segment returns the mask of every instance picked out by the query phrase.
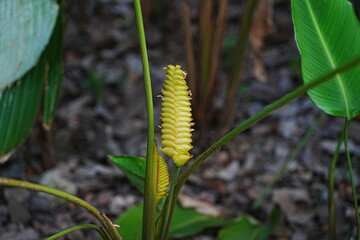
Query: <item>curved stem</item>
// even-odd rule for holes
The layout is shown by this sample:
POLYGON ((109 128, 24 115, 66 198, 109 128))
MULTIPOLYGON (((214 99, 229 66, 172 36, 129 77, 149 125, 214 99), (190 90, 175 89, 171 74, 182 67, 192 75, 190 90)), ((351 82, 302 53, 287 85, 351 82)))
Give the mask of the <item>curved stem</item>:
POLYGON ((165 206, 165 210, 161 226, 160 231, 160 240, 165 240, 170 227, 172 215, 174 209, 174 205, 172 205, 172 200, 174 197, 174 193, 175 187, 177 183, 178 178, 180 173, 181 167, 176 167, 174 173, 172 182, 170 187, 169 194, 166 205, 165 206))
POLYGON ((153 240, 155 236, 155 226, 156 204, 156 175, 157 171, 155 162, 153 160, 153 151, 154 143, 153 145, 154 133, 154 118, 153 101, 151 83, 150 71, 147 52, 146 41, 143 21, 140 0, 134 0, 134 8, 136 17, 136 21, 138 32, 143 69, 146 98, 147 116, 148 139, 147 140, 147 156, 146 167, 145 182, 144 199, 143 222, 143 239, 149 240, 153 240))
POLYGON ((173 201, 173 204, 175 204, 175 200, 180 192, 181 188, 189 177, 197 168, 200 164, 204 161, 214 152, 238 134, 244 131, 250 127, 254 124, 267 116, 275 110, 281 107, 287 103, 308 91, 308 90, 317 86, 340 73, 344 72, 354 67, 360 63, 360 57, 350 62, 323 76, 315 80, 308 84, 299 87, 278 100, 269 105, 259 112, 253 116, 243 122, 217 141, 198 157, 186 170, 180 179, 175 189, 173 201))
POLYGON ((357 196, 356 191, 356 185, 354 179, 352 166, 349 148, 348 143, 348 134, 350 122, 351 121, 350 119, 346 119, 344 130, 344 141, 346 154, 348 167, 349 176, 352 189, 353 198, 355 210, 355 216, 357 228, 357 239, 360 240, 360 220, 359 213, 357 196))
POLYGON ((336 235, 336 213, 334 196, 335 188, 335 184, 334 186, 335 180, 335 172, 337 161, 339 156, 340 148, 342 144, 344 137, 345 132, 344 130, 340 138, 337 143, 336 149, 334 155, 332 159, 332 162, 329 168, 329 177, 328 190, 329 194, 328 199, 328 207, 329 217, 328 221, 329 227, 329 240, 336 240, 337 236, 336 235))
POLYGON ((96 230, 100 235, 103 239, 107 239, 107 236, 103 229, 96 225, 92 224, 82 224, 84 225, 80 225, 69 228, 64 230, 49 237, 44 240, 54 240, 72 232, 83 229, 88 228, 96 230))
POLYGON ((12 179, 0 177, 0 185, 4 185, 8 186, 19 187, 29 189, 46 193, 66 200, 71 202, 84 208, 93 214, 100 222, 104 227, 104 228, 111 238, 110 240, 120 240, 122 239, 119 234, 117 230, 110 220, 106 216, 105 214, 100 212, 94 207, 85 201, 72 195, 62 191, 30 182, 12 179))

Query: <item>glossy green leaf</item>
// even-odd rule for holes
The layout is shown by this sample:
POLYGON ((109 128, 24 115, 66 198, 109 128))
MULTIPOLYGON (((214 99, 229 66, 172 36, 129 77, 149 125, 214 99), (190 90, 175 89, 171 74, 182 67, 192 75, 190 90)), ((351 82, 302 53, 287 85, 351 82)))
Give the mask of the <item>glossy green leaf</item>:
POLYGON ((109 156, 110 159, 123 171, 125 175, 135 186, 142 194, 144 191, 145 171, 146 165, 146 161, 144 158, 136 157, 128 155, 123 155, 125 156, 109 156))
POLYGON ((220 231, 217 240, 231 240, 235 239, 258 240, 264 240, 268 239, 271 233, 278 224, 280 220, 281 215, 280 210, 276 208, 271 212, 270 220, 268 224, 262 224, 255 219, 249 216, 242 216, 235 220, 233 224, 227 226, 220 231))
POLYGON ((44 91, 44 117, 43 122, 46 129, 50 128, 52 124, 52 121, 59 98, 61 90, 63 77, 62 55, 62 51, 63 29, 64 29, 63 22, 63 14, 61 10, 58 15, 55 27, 49 42, 48 49, 45 57, 47 61, 45 70, 47 74, 44 80, 44 91))
POLYGON ((58 6, 54 0, 1 0, 0 3, 0 73, 0 89, 4 88, 23 76, 27 72, 35 65, 48 42, 54 26, 58 12, 58 6))
MULTIPOLYGON (((223 219, 202 215, 198 213, 193 209, 187 208, 183 208, 177 203, 175 210, 172 223, 170 227, 169 237, 183 237, 191 235, 199 232, 208 227, 222 226, 227 223, 223 219)), ((114 222, 120 226, 119 231, 124 240, 140 240, 142 236, 142 222, 143 204, 139 204, 134 206, 129 209, 119 218, 114 222)))
MULTIPOLYGON (((292 0, 292 11, 295 28, 296 41, 301 54, 302 70, 304 82, 307 83, 343 65, 360 56, 360 24, 354 12, 352 5, 346 0, 292 0)), ((360 65, 348 71, 338 75, 332 79, 309 91, 309 96, 317 106, 328 114, 350 118, 357 116, 360 112, 360 103, 359 99, 360 87, 360 65)))

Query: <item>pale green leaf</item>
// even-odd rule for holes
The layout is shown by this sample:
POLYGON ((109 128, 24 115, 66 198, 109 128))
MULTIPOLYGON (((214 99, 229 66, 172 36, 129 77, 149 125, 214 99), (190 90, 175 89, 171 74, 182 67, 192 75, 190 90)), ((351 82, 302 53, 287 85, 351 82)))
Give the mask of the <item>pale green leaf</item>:
MULTIPOLYGON (((343 65, 360 56, 360 25, 352 6, 347 0, 292 0, 292 11, 295 28, 296 39, 301 55, 303 77, 305 84, 343 65)), ((344 73, 338 75, 332 79, 309 91, 309 96, 317 106, 328 114, 350 118, 357 116, 360 112, 360 103, 359 99, 360 87, 360 65, 344 73)))
POLYGON ((21 77, 35 65, 48 42, 54 26, 58 11, 58 6, 54 0, 1 0, 0 3, 0 83, 0 89, 12 83, 21 77))
MULTIPOLYGON (((7 159, 13 151, 16 148, 24 141, 30 131, 41 104, 42 95, 44 91, 44 84, 46 93, 50 94, 47 84, 51 82, 60 82, 58 89, 60 87, 62 75, 61 74, 61 60, 59 55, 61 50, 61 46, 59 46, 61 39, 59 32, 62 32, 58 26, 57 31, 53 32, 51 40, 45 49, 36 65, 28 72, 16 82, 0 91, 0 163, 7 159)), ((53 99, 58 97, 56 96, 47 96, 46 99, 50 98, 53 99)), ((45 109, 49 105, 54 105, 51 103, 46 103, 45 109)), ((53 90, 51 94, 57 94, 53 90)))

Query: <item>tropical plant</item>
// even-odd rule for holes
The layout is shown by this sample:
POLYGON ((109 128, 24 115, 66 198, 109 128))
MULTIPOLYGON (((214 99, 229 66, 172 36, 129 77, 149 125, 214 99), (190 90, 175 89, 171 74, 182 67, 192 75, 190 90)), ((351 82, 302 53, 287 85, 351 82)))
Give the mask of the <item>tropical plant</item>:
MULTIPOLYGON (((356 78, 360 71, 360 48, 354 42, 359 36, 359 23, 349 2, 334 0, 320 1, 304 0, 293 0, 293 15, 298 46, 302 55, 303 72, 305 84, 272 103, 259 112, 235 127, 193 160, 190 164, 186 164, 192 156, 189 152, 192 148, 191 129, 192 125, 190 95, 185 79, 187 74, 177 65, 168 65, 166 69, 166 79, 164 83, 162 113, 162 146, 160 150, 173 160, 175 171, 170 174, 165 161, 160 154, 155 139, 154 115, 152 89, 140 0, 134 0, 134 5, 142 58, 147 108, 147 159, 133 156, 110 156, 111 160, 120 168, 129 179, 144 195, 144 203, 131 208, 113 223, 105 215, 85 201, 62 191, 28 182, 0 177, 0 185, 20 187, 43 192, 65 199, 85 208, 96 217, 101 225, 88 224, 72 227, 46 239, 55 239, 76 230, 87 228, 96 230, 102 238, 107 240, 130 239, 164 240, 169 237, 182 236, 196 233, 206 227, 221 227, 217 240, 238 239, 267 239, 270 233, 276 226, 280 217, 279 209, 274 209, 267 224, 262 224, 253 218, 245 215, 226 220, 199 214, 192 209, 185 209, 178 205, 177 199, 181 189, 192 173, 213 153, 233 138, 290 101, 307 92, 315 103, 327 113, 347 118, 343 136, 339 142, 330 173, 333 174, 341 140, 344 140, 347 153, 350 177, 352 184, 356 212, 358 207, 347 140, 347 134, 350 120, 360 113, 360 103, 356 96, 360 89, 360 83, 356 78), (339 32, 340 26, 346 30, 342 37, 339 32), (344 45, 338 46, 338 41, 344 41, 344 45), (169 184, 169 174, 173 176, 169 184), (188 165, 185 170, 180 170, 188 165)), ((32 69, 46 79, 48 70, 52 68, 48 62, 39 60, 40 67, 32 69)), ((330 205, 330 226, 335 228, 334 221, 333 205, 330 205)), ((333 228, 329 238, 334 240, 336 236, 333 228)), ((331 181, 329 193, 333 192, 331 181)), ((356 213, 357 224, 359 224, 359 217, 356 213)), ((28 86, 32 86, 31 81, 28 86)))

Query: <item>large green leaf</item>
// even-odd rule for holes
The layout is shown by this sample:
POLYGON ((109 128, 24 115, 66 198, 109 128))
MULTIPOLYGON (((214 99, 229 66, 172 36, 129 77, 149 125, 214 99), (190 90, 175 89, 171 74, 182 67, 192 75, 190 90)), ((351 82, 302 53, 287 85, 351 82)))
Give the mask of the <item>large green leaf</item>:
MULTIPOLYGON (((292 0, 292 9, 293 19, 295 27, 296 41, 301 54, 303 77, 305 84, 343 65, 360 56, 360 25, 352 6, 347 0, 292 0)), ((309 91, 309 96, 318 107, 327 113, 332 115, 352 118, 360 113, 360 103, 359 99, 360 87, 360 65, 344 73, 338 75, 332 79, 309 91)))
MULTIPOLYGON (((204 229, 208 227, 221 226, 227 222, 222 219, 203 215, 197 213, 194 209, 184 208, 177 204, 175 210, 172 223, 170 227, 169 237, 182 237, 197 233, 204 229)), ((139 204, 132 207, 125 212, 120 218, 115 221, 116 224, 120 225, 120 228, 118 228, 120 234, 124 240, 140 240, 142 237, 142 224, 143 204, 139 204)))
MULTIPOLYGON (((59 15, 58 25, 54 31, 49 42, 36 65, 28 72, 16 82, 9 87, 0 90, 0 163, 7 159, 11 154, 11 152, 23 142, 27 136, 32 126, 41 104, 42 93, 46 91, 46 98, 45 109, 49 108, 55 104, 55 100, 58 96, 54 90, 50 89, 50 85, 57 85, 57 88, 60 88, 62 75, 61 62, 61 46, 58 45, 61 43, 61 20, 59 15), (56 96, 48 96, 53 93, 56 96)), ((52 116, 49 114, 49 118, 52 116)))
POLYGON ((123 171, 125 175, 135 186, 142 194, 144 191, 145 171, 146 165, 146 161, 144 158, 136 157, 128 155, 123 155, 125 156, 109 156, 110 159, 123 171))
POLYGON ((0 89, 10 84, 21 77, 36 64, 49 39, 54 26, 58 11, 58 6, 54 0, 1 0, 0 3, 0 89))

